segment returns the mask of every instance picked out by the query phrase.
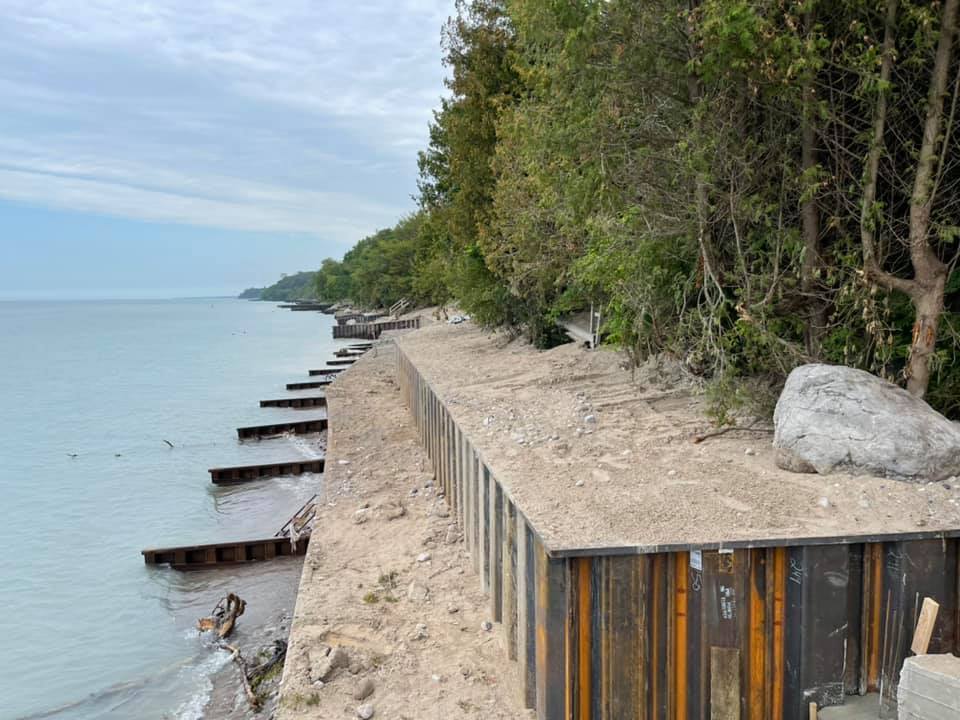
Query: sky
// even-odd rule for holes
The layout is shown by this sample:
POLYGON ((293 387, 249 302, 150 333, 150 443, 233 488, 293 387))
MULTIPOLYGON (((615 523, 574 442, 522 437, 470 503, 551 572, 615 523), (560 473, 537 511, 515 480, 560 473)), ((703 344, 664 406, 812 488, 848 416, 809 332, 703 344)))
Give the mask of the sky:
POLYGON ((454 9, 450 0, 0 0, 0 299, 158 297, 235 294, 246 287, 273 283, 281 274, 318 267, 324 257, 340 257, 355 241, 415 210, 416 152, 425 146, 431 114, 444 92, 440 40, 442 24, 454 9))

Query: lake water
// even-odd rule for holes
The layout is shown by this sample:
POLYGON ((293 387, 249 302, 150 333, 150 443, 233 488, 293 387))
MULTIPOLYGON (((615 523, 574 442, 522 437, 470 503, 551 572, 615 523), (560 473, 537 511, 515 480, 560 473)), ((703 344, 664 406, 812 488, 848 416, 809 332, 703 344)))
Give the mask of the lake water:
POLYGON ((184 573, 145 566, 139 550, 152 546, 223 541, 270 535, 319 488, 321 475, 265 480, 221 489, 211 484, 206 468, 320 455, 316 436, 238 443, 235 428, 280 419, 322 416, 323 409, 259 409, 257 400, 288 395, 285 382, 307 379, 307 368, 321 366, 342 343, 331 340, 332 317, 310 312, 291 312, 269 304, 223 299, 190 300, 0 303, 0 718, 199 718, 210 686, 210 674, 226 662, 226 654, 209 648, 193 629, 197 618, 208 614, 218 599, 232 589, 249 602, 235 641, 242 646, 245 629, 271 622, 283 608, 291 610, 301 559, 286 559, 242 568, 184 573))

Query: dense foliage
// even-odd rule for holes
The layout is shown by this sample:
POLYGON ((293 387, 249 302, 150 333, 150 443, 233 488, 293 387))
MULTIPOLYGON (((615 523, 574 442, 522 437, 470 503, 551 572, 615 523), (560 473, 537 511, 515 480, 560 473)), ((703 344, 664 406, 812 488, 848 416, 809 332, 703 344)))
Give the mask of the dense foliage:
POLYGON ((318 277, 321 296, 385 305, 403 295, 424 302, 456 301, 484 324, 522 329, 540 345, 551 342, 556 317, 592 303, 603 304, 606 337, 638 358, 667 351, 723 388, 744 380, 774 388, 795 365, 815 359, 859 366, 901 382, 955 418, 960 414, 960 275, 955 271, 960 241, 960 146, 956 126, 960 76, 956 34, 958 1, 694 0, 567 0, 462 0, 443 32, 450 94, 435 114, 428 147, 420 154, 420 212, 393 228, 363 240, 339 263, 327 260, 318 277))
POLYGON ((279 281, 266 288, 251 288, 244 291, 239 297, 245 299, 279 302, 289 302, 299 300, 316 299, 316 273, 311 271, 303 271, 290 275, 283 275, 279 281))
POLYGON ((419 265, 428 261, 429 249, 429 237, 423 228, 425 213, 418 213, 401 220, 394 228, 382 230, 358 242, 339 262, 329 258, 324 260, 317 274, 315 287, 318 297, 331 300, 351 300, 358 304, 375 308, 388 307, 401 298, 430 302, 439 292, 432 287, 430 279, 420 277, 419 265))

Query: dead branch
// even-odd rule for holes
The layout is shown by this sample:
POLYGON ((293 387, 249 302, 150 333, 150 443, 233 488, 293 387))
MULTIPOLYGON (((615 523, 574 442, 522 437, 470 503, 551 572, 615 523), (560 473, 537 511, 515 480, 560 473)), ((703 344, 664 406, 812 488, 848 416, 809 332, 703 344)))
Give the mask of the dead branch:
POLYGON ((730 426, 714 431, 691 436, 691 443, 698 444, 708 439, 726 434, 727 433, 733 431, 760 433, 768 434, 774 432, 773 428, 757 428, 752 425, 744 427, 734 426, 730 426))
POLYGON ((248 680, 248 674, 246 662, 241 653, 240 648, 228 644, 224 642, 221 646, 231 651, 232 655, 232 659, 239 669, 242 683, 247 699, 253 710, 259 710, 260 706, 260 700, 253 691, 248 680))
POLYGON ((198 632, 215 631, 220 639, 228 637, 232 632, 235 626, 237 618, 243 614, 247 603, 234 593, 230 593, 219 601, 213 610, 211 616, 199 619, 197 623, 198 632))

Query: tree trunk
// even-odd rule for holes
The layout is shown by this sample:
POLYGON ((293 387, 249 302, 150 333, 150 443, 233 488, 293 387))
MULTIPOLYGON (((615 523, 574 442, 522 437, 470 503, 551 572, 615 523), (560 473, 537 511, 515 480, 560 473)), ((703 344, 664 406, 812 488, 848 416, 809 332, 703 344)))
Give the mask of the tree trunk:
MULTIPOLYGON (((699 170, 695 178, 695 201, 698 227, 697 233, 700 258, 703 268, 703 284, 705 296, 711 304, 718 303, 722 300, 723 292, 713 246, 712 229, 710 225, 710 210, 709 185, 699 170)), ((694 113, 702 99, 702 92, 699 78, 691 72, 687 77, 688 98, 694 113)), ((688 9, 691 14, 700 6, 700 0, 688 0, 688 9)), ((698 51, 691 41, 687 51, 691 60, 696 59, 698 51)), ((693 37, 693 28, 688 28, 688 36, 693 37)))
POLYGON ((931 362, 935 349, 939 321, 944 308, 944 291, 946 280, 946 272, 937 275, 931 285, 916 289, 912 299, 916 314, 909 360, 907 371, 908 377, 907 388, 909 392, 919 397, 923 397, 928 387, 931 374, 931 362))
POLYGON ((898 0, 887 0, 885 19, 884 39, 881 53, 880 88, 874 115, 871 141, 865 165, 863 177, 863 194, 861 208, 860 228, 863 253, 864 272, 867 278, 888 288, 909 292, 911 282, 894 276, 881 270, 876 248, 876 228, 875 207, 879 165, 884 146, 884 134, 886 126, 888 88, 892 72, 896 33, 896 20, 898 8, 898 0))
MULTIPOLYGON (((803 202, 801 208, 802 231, 804 246, 804 256, 801 271, 801 290, 810 310, 804 328, 806 352, 814 359, 820 356, 822 336, 826 326, 826 306, 818 292, 820 270, 822 266, 819 210, 816 197, 810 193, 803 202)), ((813 75, 804 82, 803 93, 803 114, 801 122, 801 160, 804 173, 809 179, 817 165, 817 135, 814 116, 815 102, 813 87, 813 75)), ((808 34, 813 30, 814 16, 812 10, 805 14, 805 27, 808 34)))
POLYGON ((938 146, 941 133, 944 99, 947 92, 948 75, 951 64, 959 0, 944 0, 941 27, 928 94, 927 109, 922 142, 918 158, 910 211, 910 252, 914 273, 913 289, 911 296, 916 314, 909 360, 907 368, 908 390, 913 394, 921 397, 926 393, 931 373, 931 361, 934 354, 938 327, 943 308, 947 267, 936 254, 930 242, 930 221, 934 195, 938 146))

